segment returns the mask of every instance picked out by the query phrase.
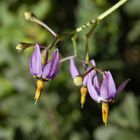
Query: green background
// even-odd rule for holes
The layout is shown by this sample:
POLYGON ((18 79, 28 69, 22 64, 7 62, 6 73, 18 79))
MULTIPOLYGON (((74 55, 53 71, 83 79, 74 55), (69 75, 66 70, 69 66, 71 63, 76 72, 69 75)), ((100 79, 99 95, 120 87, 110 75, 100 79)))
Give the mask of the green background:
MULTIPOLYGON (((70 31, 96 17, 117 2, 116 0, 0 0, 0 140, 140 140, 140 81, 140 0, 130 0, 123 6, 102 21, 96 29, 90 40, 90 58, 94 58, 96 60, 97 66, 105 70, 111 70, 117 86, 125 79, 130 78, 131 80, 125 89, 120 95, 115 102, 110 104, 110 115, 108 125, 108 127, 105 127, 101 119, 101 105, 94 102, 88 94, 83 110, 80 107, 80 95, 79 88, 74 85, 69 70, 69 62, 63 63, 57 76, 56 79, 46 84, 43 95, 37 105, 38 106, 34 106, 34 97, 36 81, 30 74, 28 65, 28 61, 32 51, 32 49, 28 49, 19 55, 15 48, 18 42, 22 41, 31 42, 37 42, 48 45, 52 42, 53 38, 47 31, 38 25, 28 22, 24 20, 24 11, 32 11, 43 21, 58 33, 63 33, 67 31, 70 31)), ((58 46, 62 58, 73 54, 72 49, 72 43, 70 39, 68 39, 58 44, 58 46)), ((84 54, 84 35, 87 31, 78 34, 78 52, 82 57, 84 54)), ((82 67, 79 68, 82 73, 82 67)))

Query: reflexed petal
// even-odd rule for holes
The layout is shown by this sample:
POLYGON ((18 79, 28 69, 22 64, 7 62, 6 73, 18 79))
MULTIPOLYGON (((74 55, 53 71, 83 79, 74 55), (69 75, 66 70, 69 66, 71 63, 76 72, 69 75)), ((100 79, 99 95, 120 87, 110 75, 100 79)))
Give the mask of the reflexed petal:
MULTIPOLYGON (((95 60, 93 59, 91 59, 90 62, 93 66, 96 66, 95 60)), ((89 73, 91 73, 92 77, 94 77, 96 73, 96 72, 97 71, 93 70, 89 73)), ((88 71, 91 67, 92 66, 88 66, 87 70, 88 68, 88 71)))
POLYGON ((42 78, 47 79, 49 76, 51 69, 51 62, 49 61, 46 65, 43 70, 42 77, 42 78))
POLYGON ((100 90, 101 84, 99 80, 97 75, 96 75, 93 80, 93 85, 98 92, 99 94, 100 92, 100 90))
POLYGON ((51 71, 49 77, 51 79, 53 79, 56 75, 57 74, 60 62, 60 57, 58 49, 56 49, 53 54, 52 59, 50 60, 52 64, 51 69, 51 71))
MULTIPOLYGON (((87 74, 84 79, 83 81, 83 85, 86 86, 88 81, 88 75, 90 74, 87 74)), ((95 70, 92 70, 90 73, 93 79, 94 75, 95 77, 96 71, 95 70)), ((95 66, 96 65, 94 60, 92 59, 90 62, 91 64, 95 66)), ((90 67, 89 65, 86 71, 87 72, 90 68, 91 70, 91 65, 90 67)))
POLYGON ((131 79, 125 79, 127 80, 123 81, 117 89, 115 97, 116 96, 125 88, 125 87, 130 80, 131 79))
POLYGON ((34 75, 38 75, 36 76, 41 77, 42 74, 42 70, 41 57, 40 47, 37 43, 35 46, 35 49, 29 61, 29 65, 31 74, 34 75))
POLYGON ((94 101, 99 102, 100 102, 100 98, 97 92, 92 83, 92 77, 90 73, 89 76, 87 85, 89 93, 89 94, 94 101))
MULTIPOLYGON (((94 66, 96 66, 95 60, 93 59, 89 62, 94 66)), ((96 71, 94 70, 91 71, 92 76, 93 78, 96 74, 96 71)))
POLYGON ((76 66, 73 58, 71 58, 70 61, 70 72, 73 79, 77 76, 79 75, 79 73, 76 66))
POLYGON ((91 59, 90 62, 93 66, 96 66, 95 60, 93 59, 91 59))
POLYGON ((116 92, 116 87, 112 76, 110 72, 108 71, 109 72, 105 72, 104 75, 103 80, 101 86, 100 93, 100 97, 104 100, 109 100, 114 97, 114 95, 116 92))
POLYGON ((83 81, 83 85, 86 86, 87 86, 87 85, 89 74, 88 74, 84 77, 83 81))
POLYGON ((53 54, 50 61, 49 60, 48 64, 44 67, 42 77, 45 78, 52 79, 56 76, 58 69, 60 61, 60 58, 58 49, 56 49, 53 54))

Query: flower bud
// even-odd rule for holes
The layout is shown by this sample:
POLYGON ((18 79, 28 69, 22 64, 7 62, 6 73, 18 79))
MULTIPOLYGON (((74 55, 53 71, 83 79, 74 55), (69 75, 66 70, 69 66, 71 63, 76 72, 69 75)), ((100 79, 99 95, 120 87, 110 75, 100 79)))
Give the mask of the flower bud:
POLYGON ((32 12, 28 11, 30 12, 26 12, 24 13, 25 19, 25 20, 29 20, 28 21, 32 20, 35 16, 32 12))
POLYGON ((81 86, 83 82, 83 80, 81 76, 76 76, 73 81, 76 86, 81 86))
POLYGON ((16 47, 16 50, 20 53, 25 49, 31 46, 32 45, 34 44, 31 43, 19 42, 16 47))

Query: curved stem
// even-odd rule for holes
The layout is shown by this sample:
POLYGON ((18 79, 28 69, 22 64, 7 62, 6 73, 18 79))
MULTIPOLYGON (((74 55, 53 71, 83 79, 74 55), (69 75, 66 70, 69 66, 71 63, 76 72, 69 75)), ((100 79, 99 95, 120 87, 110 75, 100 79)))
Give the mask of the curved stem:
POLYGON ((25 12, 24 15, 26 20, 31 21, 40 25, 46 29, 55 37, 58 35, 48 26, 48 25, 44 23, 40 20, 31 12, 25 12))

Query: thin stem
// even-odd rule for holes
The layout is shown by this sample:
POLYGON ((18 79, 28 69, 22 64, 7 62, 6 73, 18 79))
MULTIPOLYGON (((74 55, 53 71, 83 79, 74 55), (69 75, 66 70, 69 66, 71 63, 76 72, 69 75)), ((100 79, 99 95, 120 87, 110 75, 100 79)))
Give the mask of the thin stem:
POLYGON ((60 63, 64 62, 71 59, 77 57, 75 56, 68 56, 70 57, 66 57, 60 60, 60 63))
POLYGON ((88 33, 85 35, 85 55, 86 53, 85 57, 85 61, 88 62, 89 62, 89 39, 92 34, 94 31, 99 22, 99 21, 100 20, 96 19, 94 24, 92 26, 88 33))
POLYGON ((87 74, 88 74, 93 70, 95 69, 93 67, 91 68, 83 74, 81 75, 83 79, 84 79, 87 74))
POLYGON ((25 19, 29 21, 31 21, 40 25, 45 28, 55 37, 58 35, 47 25, 38 19, 37 18, 32 12, 25 12, 24 16, 25 14, 25 19))
MULTIPOLYGON (((128 0, 121 0, 118 2, 113 6, 97 17, 98 20, 102 20, 106 17, 112 13, 127 1, 128 0)), ((84 26, 79 27, 75 30, 76 32, 80 32, 85 29, 91 26, 91 25, 95 23, 95 19, 94 19, 90 21, 83 25, 84 26)))
POLYGON ((91 68, 92 70, 92 68, 101 74, 103 74, 103 71, 98 68, 91 63, 89 62, 84 61, 79 55, 76 57, 78 59, 83 63, 90 66, 91 68))
POLYGON ((77 33, 72 37, 72 41, 74 50, 74 55, 77 56, 77 41, 76 43, 77 37, 77 33))
POLYGON ((128 0, 121 0, 118 2, 113 6, 106 11, 100 15, 98 17, 99 20, 102 20, 103 19, 112 13, 122 5, 128 0))
POLYGON ((103 71, 98 68, 91 63, 90 62, 88 63, 87 64, 92 67, 98 72, 101 74, 103 74, 103 71))
POLYGON ((36 18, 34 18, 34 22, 42 26, 48 30, 55 38, 57 35, 50 27, 41 21, 36 18))

